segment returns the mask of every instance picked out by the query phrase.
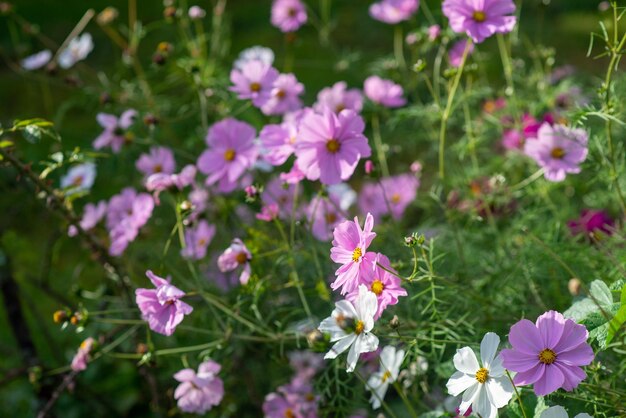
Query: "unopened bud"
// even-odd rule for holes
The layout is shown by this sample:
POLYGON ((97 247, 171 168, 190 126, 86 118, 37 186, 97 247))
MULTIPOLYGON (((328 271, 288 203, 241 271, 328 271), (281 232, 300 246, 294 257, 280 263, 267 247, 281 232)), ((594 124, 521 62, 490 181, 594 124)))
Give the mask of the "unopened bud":
POLYGON ((571 278, 568 283, 568 289, 571 295, 575 296, 579 295, 581 290, 582 284, 579 278, 571 278))
POLYGON ((53 313, 53 321, 58 324, 59 324, 67 320, 67 312, 64 310, 58 310, 53 313))
POLYGON ((400 323, 399 319, 397 315, 394 315, 392 319, 389 321, 389 325, 392 329, 396 329, 399 327, 400 323))

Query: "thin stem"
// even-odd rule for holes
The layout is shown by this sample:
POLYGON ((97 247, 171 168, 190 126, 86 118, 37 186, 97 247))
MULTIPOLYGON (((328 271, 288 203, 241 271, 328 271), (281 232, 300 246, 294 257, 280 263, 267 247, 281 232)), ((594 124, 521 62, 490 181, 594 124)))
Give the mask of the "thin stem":
POLYGON ((519 120, 519 113, 512 74, 513 74, 510 52, 506 45, 505 40, 503 34, 498 33, 496 37, 497 37, 498 46, 503 66, 507 87, 505 94, 511 97, 512 106, 516 122, 520 121, 519 120))
POLYGON ((394 53, 397 65, 400 70, 404 72, 407 68, 406 62, 404 56, 404 42, 403 35, 402 26, 398 24, 394 29, 394 53))
POLYGON ((385 150, 381 135, 380 128, 380 123, 379 118, 377 113, 372 114, 372 129, 375 147, 376 147, 377 155, 378 160, 381 167, 382 173, 384 177, 388 177, 390 175, 387 163, 385 150))
POLYGON ((527 418, 520 395, 510 375, 508 370, 507 369, 506 373, 513 387, 520 406, 521 411, 524 418, 527 418))

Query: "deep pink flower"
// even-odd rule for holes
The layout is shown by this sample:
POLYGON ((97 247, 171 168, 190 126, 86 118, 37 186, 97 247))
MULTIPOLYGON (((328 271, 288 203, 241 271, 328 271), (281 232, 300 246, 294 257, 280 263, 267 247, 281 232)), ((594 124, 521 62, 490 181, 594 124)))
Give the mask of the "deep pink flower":
POLYGON ((402 21, 408 20, 417 10, 419 6, 419 0, 382 0, 371 5, 369 9, 369 13, 371 17, 382 22, 390 24, 396 24, 402 21))
POLYGON ((151 147, 149 154, 145 153, 140 155, 140 157, 136 162, 136 168, 146 176, 157 173, 170 174, 174 173, 175 169, 175 163, 173 151, 166 147, 151 147))
POLYGON ((206 255, 208 246, 212 240, 216 232, 216 228, 215 225, 210 224, 205 220, 201 220, 192 228, 188 228, 185 232, 185 247, 181 251, 181 255, 185 258, 198 260, 203 259, 206 255))
POLYGON ((534 324, 526 319, 521 320, 511 327, 508 339, 513 348, 502 350, 503 366, 509 370, 517 372, 513 382, 517 385, 527 385, 534 384, 534 391, 537 396, 544 396, 561 388, 571 392, 587 376, 580 366, 590 365, 594 358, 594 353, 587 341, 588 332, 585 326, 578 324, 555 311, 549 311, 540 316, 534 324))
POLYGON ((309 204, 307 210, 307 215, 311 228, 312 233, 318 240, 327 241, 333 237, 333 231, 338 225, 346 220, 346 215, 341 206, 340 198, 333 194, 329 194, 328 198, 324 198, 320 196, 314 197, 309 204))
POLYGON ((293 32, 297 30, 306 23, 308 18, 305 5, 299 0, 274 0, 271 12, 271 24, 284 32, 293 32))
POLYGON ((515 11, 515 3, 511 0, 445 0, 442 5, 443 14, 449 19, 450 26, 454 32, 461 33, 465 33, 476 43, 480 43, 489 37, 496 33, 506 33, 512 31, 516 23, 516 17, 513 15, 515 11))
POLYGON ((235 85, 228 89, 236 93, 239 99, 250 99, 255 106, 260 108, 270 99, 274 81, 278 78, 279 74, 277 70, 270 65, 259 60, 252 60, 241 64, 241 68, 234 68, 230 74, 230 80, 235 85))
POLYGON ((71 369, 77 372, 85 370, 87 368, 87 364, 90 359, 90 354, 95 344, 95 340, 91 337, 89 337, 81 343, 77 352, 73 358, 71 364, 71 369))
POLYGON ((524 153, 536 161, 538 165, 544 169, 544 176, 547 180, 555 182, 563 181, 568 173, 578 173, 581 171, 580 164, 585 161, 588 151, 587 145, 588 137, 587 132, 582 129, 572 129, 562 125, 557 125, 551 126, 547 123, 544 123, 539 130, 537 140, 526 141, 524 145, 524 153))
POLYGON ((370 76, 365 80, 364 87, 364 91, 366 96, 375 103, 379 104, 386 107, 392 108, 404 106, 406 104, 406 100, 403 96, 404 92, 402 87, 390 80, 383 79, 377 76, 370 76))
MULTIPOLYGON (((388 306, 397 304, 399 296, 407 296, 407 291, 401 287, 402 282, 400 278, 388 271, 396 272, 391 266, 389 259, 383 255, 379 253, 376 256, 375 261, 370 272, 361 276, 358 284, 363 284, 372 292, 376 295, 378 302, 378 308, 374 318, 376 321, 381 316, 383 312, 388 306)), ((352 302, 356 301, 358 297, 358 289, 346 295, 346 299, 352 302)))
POLYGON ((569 221, 567 224, 570 230, 573 235, 581 235, 590 236, 596 238, 601 234, 611 235, 614 231, 614 221, 604 210, 596 210, 586 209, 582 211, 579 219, 569 221))
POLYGON ((317 101, 314 105, 314 110, 321 114, 327 108, 336 113, 338 113, 346 109, 351 109, 358 113, 362 110, 363 102, 363 98, 359 89, 347 89, 347 84, 343 81, 335 83, 332 87, 323 88, 317 95, 317 101))
POLYGON ((130 109, 121 114, 119 119, 114 115, 103 113, 98 113, 96 117, 98 122, 105 130, 94 140, 93 145, 94 149, 100 149, 109 146, 115 154, 121 150, 122 145, 127 141, 126 131, 134 122, 137 113, 134 109, 130 109))
POLYGON ((441 32, 441 28, 439 25, 435 24, 430 26, 427 31, 428 33, 428 37, 431 42, 435 40, 440 34, 441 32))
POLYGON ((218 190, 222 192, 229 192, 237 188, 237 182, 248 168, 252 167, 257 158, 258 151, 254 141, 256 133, 254 128, 250 125, 232 118, 228 118, 212 125, 209 129, 206 139, 209 148, 202 153, 198 159, 197 164, 199 171, 207 175, 206 185, 212 185, 219 182, 218 190))
POLYGON ((365 125, 361 117, 351 110, 343 110, 337 115, 327 110, 322 115, 311 113, 306 115, 301 122, 296 145, 297 164, 309 180, 319 180, 324 184, 336 184, 351 177, 360 159, 371 155, 371 150, 363 133, 365 125))
POLYGON ((251 273, 250 261, 252 257, 251 253, 242 241, 238 237, 232 241, 232 242, 229 248, 226 249, 218 258, 217 262, 219 269, 222 273, 233 271, 242 266, 242 271, 239 279, 241 284, 245 285, 249 280, 251 273))
POLYGON ((302 118, 307 114, 313 112, 308 108, 284 115, 282 124, 270 124, 265 126, 261 131, 259 137, 262 147, 261 155, 263 159, 272 165, 277 166, 282 165, 295 152, 295 143, 297 139, 298 129, 302 118))
POLYGON ((282 114, 300 109, 302 106, 302 102, 299 96, 304 93, 304 85, 297 80, 294 74, 281 74, 274 80, 269 98, 261 107, 262 112, 267 115, 273 115, 282 114))
MULTIPOLYGON (((106 201, 100 201, 95 205, 90 203, 86 204, 83 211, 83 215, 79 224, 81 228, 85 231, 92 229, 104 217, 107 212, 107 205, 106 201)), ((68 234, 70 237, 74 236, 78 234, 78 230, 75 226, 71 225, 68 230, 68 234)))
POLYGON ((501 138, 501 143, 504 148, 508 150, 518 150, 523 149, 524 141, 525 143, 525 138, 523 134, 519 130, 515 129, 508 129, 503 132, 502 140, 501 138))
POLYGON ((449 62, 452 67, 457 68, 461 65, 466 48, 468 48, 466 59, 473 53, 474 49, 474 44, 470 42, 469 47, 467 46, 468 40, 463 39, 458 41, 453 44, 448 53, 449 62))
POLYGON ((334 238, 332 242, 331 255, 331 259, 336 263, 342 264, 335 273, 337 277, 335 281, 330 285, 333 290, 341 289, 341 294, 346 294, 358 289, 361 279, 370 276, 375 260, 376 254, 372 252, 367 252, 367 249, 376 235, 376 233, 372 232, 374 221, 372 215, 368 213, 362 230, 357 217, 352 221, 346 221, 337 226, 333 233, 334 238))
POLYGON ((182 321, 185 315, 189 314, 194 310, 191 306, 181 300, 185 293, 170 283, 171 278, 164 279, 155 275, 152 271, 148 270, 146 274, 156 289, 137 288, 135 292, 136 296, 136 302, 142 314, 143 320, 147 321, 151 330, 160 334, 168 336, 172 335, 177 327, 182 321))
POLYGON ((111 244, 108 252, 115 257, 121 255, 131 241, 132 242, 136 237, 141 227, 145 225, 151 216, 154 206, 154 200, 149 194, 143 193, 138 194, 133 188, 124 188, 121 193, 112 197, 108 203, 106 225, 109 233, 111 244))
POLYGON ((221 369, 220 365, 212 360, 207 360, 200 364, 197 373, 192 369, 183 369, 176 373, 173 377, 180 382, 174 393, 174 397, 177 401, 178 408, 183 412, 199 414, 204 414, 222 401, 224 394, 224 389, 223 382, 217 375, 221 369))

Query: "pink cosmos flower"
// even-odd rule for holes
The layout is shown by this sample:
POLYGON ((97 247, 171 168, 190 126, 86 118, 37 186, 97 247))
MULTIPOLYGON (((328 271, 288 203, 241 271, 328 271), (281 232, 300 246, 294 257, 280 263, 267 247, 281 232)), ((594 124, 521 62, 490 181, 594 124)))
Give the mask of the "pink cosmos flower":
POLYGON ((386 80, 376 76, 370 76, 365 80, 364 87, 364 91, 366 96, 375 103, 379 104, 386 107, 392 108, 404 106, 406 104, 406 100, 403 96, 404 92, 402 87, 400 85, 396 84, 390 80, 386 80))
POLYGON ((278 205, 275 203, 270 203, 272 204, 262 205, 261 212, 256 214, 255 217, 259 220, 267 222, 270 222, 279 217, 278 216, 280 211, 278 205))
POLYGON ((215 225, 210 224, 205 220, 201 220, 192 228, 188 228, 185 232, 185 247, 181 251, 181 255, 185 258, 198 260, 203 259, 206 255, 208 246, 215 235, 216 231, 215 225))
POLYGON ((267 395, 263 404, 264 418, 315 418, 318 416, 317 412, 318 408, 317 403, 319 398, 314 395, 312 386, 307 379, 302 379, 297 376, 287 385, 284 385, 278 388, 276 392, 267 395))
POLYGON ((333 194, 329 194, 327 200, 320 196, 314 197, 309 204, 307 210, 307 216, 311 227, 311 231, 314 237, 321 241, 329 241, 333 236, 333 231, 338 225, 346 220, 346 215, 341 206, 340 198, 333 194))
MULTIPOLYGON (((456 42, 454 44, 450 49, 448 53, 449 62, 452 67, 457 68, 461 65, 465 51, 468 41, 464 39, 456 42)), ((474 44, 470 42, 469 48, 468 50, 466 59, 473 53, 474 49, 474 44)))
POLYGON ((369 13, 371 17, 382 22, 390 24, 396 24, 402 21, 408 20, 417 10, 419 6, 419 0, 382 0, 371 5, 369 9, 369 13))
POLYGON ((513 30, 516 23, 516 17, 512 15, 515 11, 516 7, 512 0, 445 0, 442 5, 443 14, 449 19, 450 26, 454 32, 461 33, 465 33, 476 43, 481 43, 487 38, 496 33, 507 33, 513 30))
POLYGON ((180 382, 174 393, 174 397, 177 401, 178 408, 183 412, 199 414, 204 414, 222 401, 224 394, 224 389, 223 382, 217 375, 222 367, 213 360, 207 360, 200 364, 197 373, 192 369, 187 368, 179 371, 172 377, 180 382))
POLYGON ((166 147, 151 147, 149 154, 145 153, 140 155, 139 159, 136 162, 136 168, 146 176, 157 173, 169 174, 173 174, 175 170, 175 162, 172 150, 166 147))
POLYGON ((126 132, 134 122, 137 113, 134 109, 130 109, 124 112, 123 112, 119 119, 114 115, 103 113, 98 113, 96 118, 98 122, 105 130, 94 140, 93 145, 94 149, 101 149, 105 147, 110 147, 114 153, 118 153, 121 149, 122 145, 127 141, 126 132))
POLYGON ((284 116, 283 121, 280 125, 276 124, 270 124, 265 126, 260 132, 259 137, 262 148, 261 152, 263 159, 272 165, 277 166, 282 165, 294 153, 298 130, 302 118, 307 114, 312 112, 310 109, 306 108, 295 112, 288 113, 284 116))
POLYGON ((587 342, 588 332, 584 326, 578 324, 555 311, 549 311, 540 316, 534 324, 526 319, 521 320, 511 327, 509 334, 509 339, 512 349, 506 349, 501 352, 504 367, 517 373, 513 380, 516 385, 527 385, 534 384, 534 391, 537 396, 544 396, 561 388, 571 392, 587 376, 580 366, 590 365, 594 358, 594 353, 587 342))
POLYGON ((346 294, 357 290, 363 279, 370 276, 375 262, 376 254, 372 252, 367 252, 367 249, 376 235, 376 233, 372 232, 374 221, 372 215, 368 213, 362 230, 357 217, 352 221, 346 221, 337 226, 333 233, 334 238, 332 242, 331 255, 331 259, 336 263, 342 264, 335 273, 337 277, 335 281, 330 285, 333 290, 341 289, 341 294, 346 294))
POLYGON ((143 193, 138 194, 133 188, 124 188, 121 193, 112 197, 109 202, 107 210, 107 214, 106 225, 109 232, 111 243, 109 250, 110 254, 114 256, 118 256, 122 254, 130 242, 134 240, 138 234, 140 228, 144 226, 151 216, 154 206, 154 200, 149 194, 143 193))
POLYGON ((66 195, 89 191, 93 185, 96 175, 96 167, 94 163, 88 162, 87 163, 79 164, 71 167, 66 175, 61 178, 61 186, 64 190, 66 195))
POLYGON ((206 15, 206 11, 202 8, 196 5, 189 7, 188 14, 189 18, 193 20, 203 19, 206 15))
POLYGON ((255 107, 261 107, 270 99, 274 81, 278 78, 279 72, 270 65, 259 60, 252 60, 241 64, 241 68, 234 68, 230 74, 230 80, 235 85, 228 89, 236 93, 239 99, 250 99, 255 107))
POLYGON ((273 83, 269 98, 261 107, 262 112, 267 115, 276 115, 297 110, 302 107, 302 102, 299 96, 303 94, 304 90, 304 85, 297 80, 294 74, 280 74, 273 83))
POLYGON ((583 129, 572 129, 562 125, 557 125, 551 126, 547 123, 544 123, 539 130, 537 140, 525 141, 524 150, 525 154, 534 159, 540 167, 544 168, 544 176, 547 180, 555 182, 563 181, 568 173, 578 173, 581 171, 580 164, 585 161, 588 151, 587 145, 588 135, 583 129))
POLYGON ((181 300, 185 293, 170 283, 171 278, 164 279, 155 275, 152 271, 148 270, 146 274, 156 289, 137 288, 135 292, 136 296, 136 302, 142 314, 143 320, 147 321, 151 330, 160 334, 168 336, 172 335, 177 327, 182 321, 185 315, 189 315, 193 310, 191 306, 181 300))
POLYGON ((335 83, 332 87, 323 88, 317 95, 317 101, 314 105, 314 110, 319 113, 323 113, 326 108, 327 108, 336 113, 338 113, 345 109, 351 109, 358 113, 362 110, 363 104, 363 98, 359 89, 347 89, 347 84, 343 81, 335 83))
POLYGON ((77 372, 85 370, 87 368, 87 364, 90 359, 90 354, 95 345, 95 341, 91 336, 81 343, 77 352, 73 358, 71 364, 71 369, 77 372))
MULTIPOLYGON (((275 178, 268 182, 261 196, 262 202, 266 205, 276 205, 278 209, 278 214, 281 219, 291 219, 293 210, 293 205, 294 199, 298 190, 296 185, 284 183, 281 179, 275 178)), ((297 219, 301 216, 297 207, 294 214, 297 219)))
POLYGON ((395 176, 384 178, 378 183, 365 183, 359 196, 359 207, 364 212, 370 212, 377 219, 381 216, 390 213, 394 219, 400 219, 408 206, 415 200, 419 184, 419 179, 413 174, 408 173, 395 176))
POLYGON ((581 212, 580 218, 568 222, 567 225, 573 235, 583 235, 597 239, 601 234, 612 235, 615 229, 613 220, 604 210, 596 210, 586 209, 581 212))
POLYGON ((433 41, 439 36, 441 32, 441 28, 440 26, 435 24, 430 26, 427 31, 429 40, 432 42, 433 41))
POLYGON ((271 24, 284 32, 293 32, 297 30, 306 23, 308 18, 305 6, 300 0, 274 0, 271 12, 271 24))
POLYGON ((501 138, 501 143, 504 148, 508 150, 518 150, 522 149, 524 144, 525 140, 523 133, 516 129, 508 129, 503 132, 502 140, 501 138))
POLYGON ((237 182, 248 168, 252 167, 257 158, 258 150, 254 143, 255 129, 250 125, 232 118, 227 118, 210 126, 206 140, 209 148, 202 153, 198 159, 197 164, 199 171, 207 175, 206 185, 212 185, 219 182, 218 190, 222 192, 229 192, 237 188, 237 182))
MULTIPOLYGON (((394 271, 388 258, 379 253, 376 256, 372 269, 369 273, 360 276, 359 284, 364 284, 372 292, 376 295, 378 302, 378 308, 374 317, 375 321, 379 318, 387 306, 397 304, 399 296, 407 296, 407 291, 401 287, 401 279, 388 271, 394 271)), ((354 303, 358 297, 358 289, 346 295, 346 299, 354 303)))
MULTIPOLYGON (((81 228, 85 231, 91 230, 105 215, 107 211, 107 205, 106 201, 100 201, 95 205, 90 203, 86 204, 84 208, 83 215, 79 224, 81 228)), ((71 225, 68 230, 68 235, 71 237, 75 236, 79 233, 75 226, 71 225)))
POLYGON ((242 241, 238 237, 232 241, 232 242, 229 248, 226 249, 219 257, 217 261, 218 267, 221 272, 228 272, 233 271, 239 267, 243 267, 239 279, 241 284, 245 285, 249 280, 251 273, 250 261, 252 257, 250 252, 242 241))
POLYGON ((324 360, 322 355, 306 350, 299 351, 293 351, 288 354, 290 366, 297 372, 295 378, 301 380, 309 380, 313 378, 316 373, 324 367, 324 360))
POLYGON ((305 173, 299 168, 296 160, 293 165, 290 171, 286 173, 281 173, 279 177, 286 183, 291 184, 297 184, 306 178, 305 173))
POLYGON ((324 184, 335 184, 350 178, 354 171, 360 159, 371 156, 371 150, 363 133, 365 125, 361 117, 351 110, 343 110, 337 115, 326 109, 323 115, 312 113, 305 116, 301 122, 296 145, 297 164, 309 180, 319 180, 324 184))

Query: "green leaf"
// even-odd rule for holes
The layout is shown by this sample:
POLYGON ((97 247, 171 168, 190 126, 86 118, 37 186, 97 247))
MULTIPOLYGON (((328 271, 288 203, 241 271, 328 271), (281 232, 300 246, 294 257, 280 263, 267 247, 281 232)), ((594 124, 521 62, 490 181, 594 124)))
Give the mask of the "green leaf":
POLYGON ((9 140, 4 140, 0 141, 0 148, 4 148, 9 147, 13 145, 13 142, 9 140))
POLYGON ((34 126, 42 128, 49 127, 53 127, 54 125, 53 123, 44 119, 38 118, 31 118, 33 119, 21 120, 17 120, 14 122, 13 129, 21 129, 26 128, 29 126, 34 126))
POLYGON ((540 396, 538 397, 537 398, 537 403, 534 410, 534 417, 536 418, 540 418, 541 414, 550 407, 546 405, 544 397, 540 396))
POLYGON ((606 340, 606 345, 610 344, 610 343, 622 326, 626 321, 626 284, 622 288, 620 303, 620 307, 618 311, 612 319, 608 325, 608 330, 606 340))
POLYGON ((590 288, 590 296, 574 303, 569 309, 564 312, 564 316, 577 322, 581 322, 589 315, 596 312, 600 312, 600 310, 610 308, 613 304, 611 291, 603 281, 599 280, 592 281, 590 288))
POLYGON ((33 143, 37 143, 41 140, 42 134, 42 129, 35 125, 29 125, 24 128, 22 132, 24 137, 28 142, 33 143))
POLYGON ((602 306, 609 306, 613 303, 613 299, 611 291, 607 285, 603 281, 599 280, 596 280, 591 283, 590 289, 590 293, 593 298, 602 306))

